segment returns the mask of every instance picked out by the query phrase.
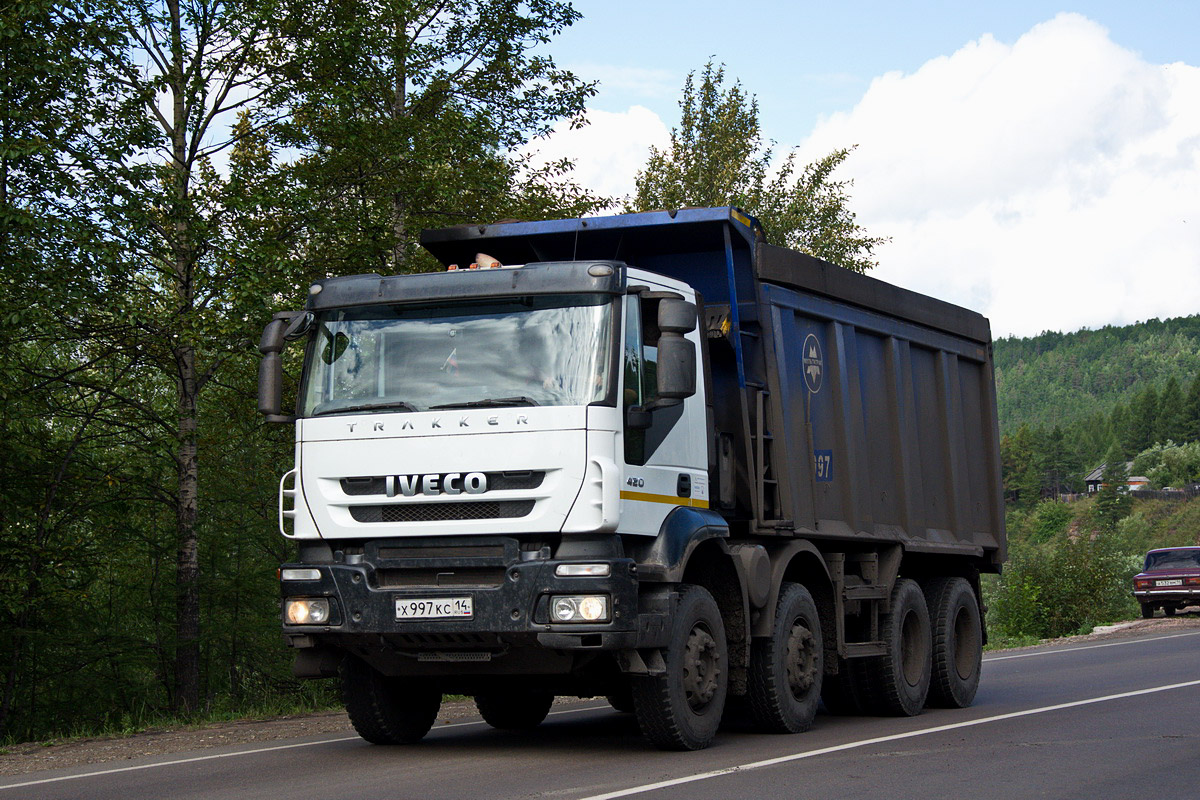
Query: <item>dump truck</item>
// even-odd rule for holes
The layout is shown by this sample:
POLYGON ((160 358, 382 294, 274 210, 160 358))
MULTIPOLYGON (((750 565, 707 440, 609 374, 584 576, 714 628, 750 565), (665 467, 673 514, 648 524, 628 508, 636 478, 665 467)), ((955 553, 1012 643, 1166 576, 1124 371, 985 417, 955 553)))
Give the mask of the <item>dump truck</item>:
POLYGON ((729 206, 561 220, 461 226, 423 232, 420 243, 447 268, 422 274, 336 276, 311 284, 304 309, 274 315, 260 342, 259 409, 271 421, 295 425, 295 463, 279 483, 280 532, 296 543, 295 559, 280 568, 282 629, 298 678, 340 678, 351 721, 361 737, 378 744, 414 743, 431 729, 445 693, 472 696, 485 722, 500 729, 538 726, 556 696, 605 697, 617 711, 632 713, 645 737, 662 749, 696 750, 711 743, 729 703, 764 731, 798 732, 810 727, 820 702, 829 712, 915 715, 928 705, 966 707, 977 693, 985 633, 979 575, 999 572, 1006 551, 990 325, 981 315, 767 242, 757 220, 729 206), (304 342, 295 413, 282 413, 284 347, 304 342))

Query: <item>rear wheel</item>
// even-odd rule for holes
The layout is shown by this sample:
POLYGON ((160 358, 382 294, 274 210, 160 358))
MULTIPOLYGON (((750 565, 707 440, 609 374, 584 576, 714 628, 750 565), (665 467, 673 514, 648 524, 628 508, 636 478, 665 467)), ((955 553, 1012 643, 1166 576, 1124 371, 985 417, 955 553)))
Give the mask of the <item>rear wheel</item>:
POLYGON ((476 694, 475 703, 484 721, 494 728, 508 730, 527 730, 536 727, 546 718, 555 697, 549 693, 530 690, 501 690, 476 694))
POLYGON ((929 613, 933 644, 931 681, 928 700, 930 705, 955 708, 966 708, 973 702, 979 685, 982 656, 982 631, 977 600, 973 589, 965 579, 957 578, 935 578, 925 585, 924 592, 929 613))
POLYGON ((1143 619, 1149 619, 1154 616, 1155 608, 1152 604, 1141 604, 1141 615, 1143 619))
POLYGON ((864 659, 866 700, 865 711, 896 716, 913 716, 919 714, 925 705, 931 681, 932 651, 929 615, 924 596, 918 585, 910 579, 899 579, 891 595, 890 611, 880 619, 880 631, 886 650, 885 654, 864 659))
POLYGON ((816 605, 808 589, 796 582, 782 585, 770 638, 753 640, 749 677, 748 696, 751 713, 758 727, 769 732, 794 733, 806 730, 811 726, 821 694, 823 671, 823 652, 822 637, 816 605))
POLYGON ((439 690, 420 681, 400 679, 383 675, 359 659, 350 656, 343 663, 341 669, 342 685, 346 708, 353 726, 362 738, 375 744, 390 745, 414 743, 422 739, 432 726, 440 708, 442 696, 439 690))
POLYGON ((668 647, 665 654, 666 671, 659 675, 632 676, 631 681, 634 710, 640 729, 653 744, 663 750, 698 750, 709 746, 718 729, 726 701, 728 675, 726 638, 719 610, 711 594, 701 586, 679 585, 677 602, 672 616, 668 647))

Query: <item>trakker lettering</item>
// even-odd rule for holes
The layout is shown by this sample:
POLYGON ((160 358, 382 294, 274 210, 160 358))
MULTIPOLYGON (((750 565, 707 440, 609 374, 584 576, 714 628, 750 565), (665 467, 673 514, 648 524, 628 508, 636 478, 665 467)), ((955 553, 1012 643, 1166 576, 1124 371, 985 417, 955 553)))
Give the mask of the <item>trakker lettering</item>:
POLYGON ((386 496, 393 497, 399 495, 412 497, 418 494, 429 495, 438 495, 481 494, 488 491, 487 474, 480 472, 461 473, 453 472, 442 474, 408 475, 390 475, 385 478, 386 496))

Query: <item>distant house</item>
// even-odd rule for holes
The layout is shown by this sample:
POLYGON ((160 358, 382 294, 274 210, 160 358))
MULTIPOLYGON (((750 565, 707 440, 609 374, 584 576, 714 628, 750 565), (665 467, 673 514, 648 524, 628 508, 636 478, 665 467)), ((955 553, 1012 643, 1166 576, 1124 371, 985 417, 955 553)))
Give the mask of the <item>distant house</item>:
MULTIPOLYGON (((1091 494, 1099 491, 1103 483, 1102 475, 1107 465, 1102 463, 1084 478, 1087 489, 1087 493, 1091 494)), ((1144 476, 1128 476, 1126 483, 1127 489, 1142 489, 1149 485, 1149 479, 1144 476)), ((1127 472, 1132 466, 1132 462, 1127 462, 1125 466, 1127 472)))

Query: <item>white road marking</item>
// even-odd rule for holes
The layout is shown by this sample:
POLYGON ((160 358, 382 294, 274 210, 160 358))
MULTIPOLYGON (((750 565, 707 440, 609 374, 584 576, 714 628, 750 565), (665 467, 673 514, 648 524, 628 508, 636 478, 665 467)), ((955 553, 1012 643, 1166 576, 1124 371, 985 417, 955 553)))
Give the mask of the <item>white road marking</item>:
POLYGON ((1200 635, 1200 631, 1160 636, 1126 641, 1110 642, 1057 649, 1039 651, 992 657, 983 659, 984 663, 991 662, 1025 658, 1101 648, 1134 644, 1200 635))
POLYGON ((1200 685, 1200 680, 1185 682, 1030 709, 880 737, 871 738, 744 764, 625 789, 603 794, 585 797, 578 800, 612 800, 731 774, 744 772, 813 757, 890 742, 1049 712, 1200 685))
MULTIPOLYGON (((1150 689, 1020 712, 886 737, 841 745, 833 747, 725 769, 609 794, 585 798, 580 800, 606 800, 731 773, 866 745, 1005 719, 1064 708, 1200 684, 1200 681, 1150 689)), ((10 789, 147 769, 306 747, 357 740, 357 735, 340 738, 265 747, 249 750, 207 755, 35 780, 12 784, 0 785, 0 791, 10 789)), ((1023 658, 1199 635, 1200 631, 1127 641, 1114 642, 985 658, 985 662, 1023 658)), ((605 709, 606 705, 550 711, 550 716, 605 709)), ((470 721, 435 726, 432 730, 436 730, 485 724, 481 721, 470 721)))
MULTIPOLYGON (((120 773, 220 759, 277 751, 358 740, 358 735, 315 741, 265 747, 248 750, 206 755, 140 765, 122 767, 64 776, 27 781, 19 783, 0 785, 0 791, 4 790, 120 773)), ((561 715, 609 708, 605 705, 551 711, 548 716, 561 715)), ((482 725, 482 720, 478 721, 451 723, 433 727, 430 731, 435 731, 458 727, 482 725)))

